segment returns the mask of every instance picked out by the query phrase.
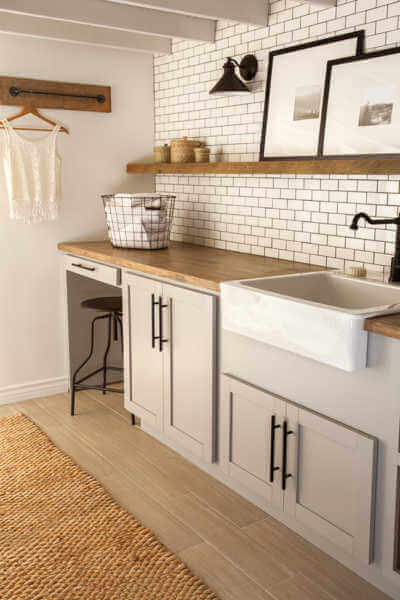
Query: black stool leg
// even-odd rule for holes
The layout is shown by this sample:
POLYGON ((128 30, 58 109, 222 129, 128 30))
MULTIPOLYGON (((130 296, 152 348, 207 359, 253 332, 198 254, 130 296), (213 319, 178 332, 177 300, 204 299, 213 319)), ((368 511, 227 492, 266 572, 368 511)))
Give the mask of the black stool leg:
POLYGON ((132 425, 135 425, 136 424, 135 417, 135 416, 132 412, 131 415, 132 425))
MULTIPOLYGON (((103 387, 105 388, 107 384, 107 360, 111 344, 112 325, 113 315, 111 314, 109 315, 108 316, 108 338, 106 350, 103 359, 103 387)), ((103 389, 103 390, 103 395, 105 395, 107 390, 103 389)))
POLYGON ((75 385, 76 379, 78 374, 83 367, 87 364, 91 357, 93 353, 94 347, 94 343, 95 325, 96 321, 109 317, 109 315, 101 315, 103 316, 96 317, 92 320, 91 325, 91 341, 89 354, 82 364, 77 368, 73 374, 71 384, 71 416, 74 416, 75 410, 75 391, 76 393, 75 385))

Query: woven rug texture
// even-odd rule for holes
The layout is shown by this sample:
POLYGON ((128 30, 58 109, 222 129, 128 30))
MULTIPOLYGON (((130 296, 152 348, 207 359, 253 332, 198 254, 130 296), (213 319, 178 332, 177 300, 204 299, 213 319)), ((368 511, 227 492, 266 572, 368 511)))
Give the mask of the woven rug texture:
POLYGON ((217 596, 192 574, 180 559, 165 548, 155 537, 151 531, 143 526, 116 503, 99 483, 52 443, 32 421, 22 414, 0 418, 0 600, 217 600, 217 596))

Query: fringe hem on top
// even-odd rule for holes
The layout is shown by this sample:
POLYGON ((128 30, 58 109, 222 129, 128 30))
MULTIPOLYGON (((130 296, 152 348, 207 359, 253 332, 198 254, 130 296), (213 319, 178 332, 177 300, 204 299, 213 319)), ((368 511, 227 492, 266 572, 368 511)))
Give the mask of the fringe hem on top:
POLYGON ((10 218, 25 224, 32 224, 49 221, 57 220, 59 212, 57 204, 53 203, 47 206, 36 205, 31 211, 27 211, 22 208, 22 206, 26 201, 22 199, 20 200, 14 199, 12 211, 10 209, 10 218))

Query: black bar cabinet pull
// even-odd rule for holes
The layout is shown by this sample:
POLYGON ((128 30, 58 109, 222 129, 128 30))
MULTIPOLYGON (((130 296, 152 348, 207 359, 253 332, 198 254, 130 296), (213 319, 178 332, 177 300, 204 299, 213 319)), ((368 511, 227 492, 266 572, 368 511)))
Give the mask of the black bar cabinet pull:
POLYGON ((155 341, 160 338, 159 337, 155 335, 155 306, 159 304, 159 303, 155 301, 155 296, 156 295, 152 294, 151 319, 152 339, 152 348, 155 348, 155 341))
POLYGON ((288 424, 286 419, 283 424, 283 441, 282 464, 282 490, 286 490, 286 480, 292 477, 292 474, 287 474, 287 437, 292 434, 294 434, 293 430, 288 430, 288 424))
POLYGON ((276 416, 272 414, 271 419, 270 445, 270 482, 273 483, 274 479, 274 472, 280 470, 280 467, 274 466, 275 458, 275 430, 282 426, 276 424, 276 416))
POLYGON ((163 304, 161 295, 159 298, 158 304, 159 310, 159 337, 156 339, 159 339, 159 351, 162 352, 163 350, 163 343, 167 342, 168 340, 167 339, 163 339, 163 316, 162 312, 164 308, 167 308, 168 304, 163 304))
POLYGON ((100 94, 96 95, 87 95, 75 94, 56 92, 51 92, 35 90, 26 90, 15 87, 17 86, 13 86, 9 88, 9 93, 13 98, 21 94, 26 95, 24 94, 44 95, 64 97, 69 97, 87 99, 92 99, 96 100, 100 104, 104 103, 106 99, 104 95, 100 94))
POLYGON ((92 272, 96 270, 95 267, 90 267, 80 264, 76 263, 72 263, 72 266, 83 269, 88 271, 92 271, 92 272))

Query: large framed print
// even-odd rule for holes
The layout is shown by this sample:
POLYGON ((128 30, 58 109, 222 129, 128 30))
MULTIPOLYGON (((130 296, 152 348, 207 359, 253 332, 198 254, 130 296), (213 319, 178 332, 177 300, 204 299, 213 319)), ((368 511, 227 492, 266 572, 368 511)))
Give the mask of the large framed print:
POLYGON ((364 46, 364 30, 317 41, 270 52, 269 59, 260 154, 260 161, 276 159, 302 159, 317 156, 320 126, 320 116, 327 64, 331 60, 361 54, 364 46))
POLYGON ((322 112, 319 151, 320 156, 335 158, 380 156, 385 157, 397 157, 400 153, 400 48, 394 48, 339 60, 330 61, 328 64, 322 112))

